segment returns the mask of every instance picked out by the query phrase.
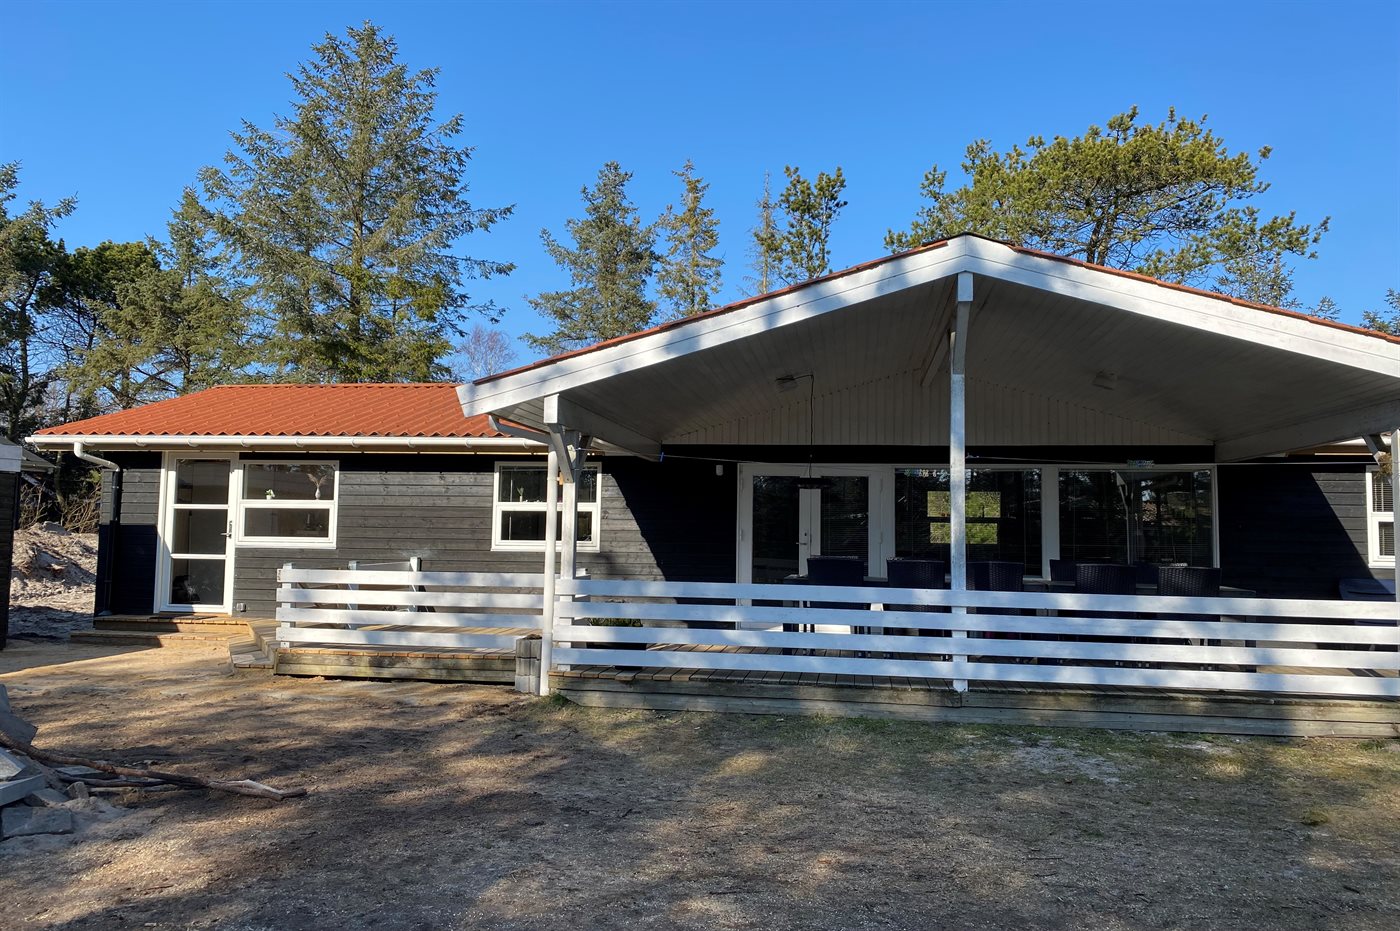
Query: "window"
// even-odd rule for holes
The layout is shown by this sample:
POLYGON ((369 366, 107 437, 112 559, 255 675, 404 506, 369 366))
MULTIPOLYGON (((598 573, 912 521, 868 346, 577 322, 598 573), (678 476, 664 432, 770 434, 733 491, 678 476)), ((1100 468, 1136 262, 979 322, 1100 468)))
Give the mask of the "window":
POLYGON ((308 548, 333 548, 335 543, 338 472, 334 462, 284 461, 244 461, 239 462, 238 483, 238 510, 236 520, 236 541, 239 545, 308 548))
POLYGON ((1064 469, 1060 474, 1060 550, 1062 558, 1085 563, 1183 563, 1194 566, 1214 565, 1213 473, 1209 470, 1151 472, 1118 470, 1064 469))
MULTIPOLYGON (((532 464, 499 464, 496 469, 493 514, 493 550, 542 550, 545 535, 546 497, 546 466, 532 464)), ((599 495, 599 465, 587 465, 578 480, 578 515, 577 536, 579 549, 593 551, 599 550, 598 533, 600 518, 599 495)), ((559 498, 562 512, 562 489, 559 498)))
POLYGON ((1378 470, 1367 473, 1367 518, 1368 562, 1375 567, 1390 567, 1395 565, 1396 551, 1394 491, 1386 474, 1378 470))
MULTIPOLYGON (((1040 574, 1041 542, 1040 474, 1039 470, 971 469, 967 470, 966 525, 968 559, 973 561, 1000 560, 1024 563, 1031 574, 1040 574)), ((948 468, 908 468, 895 471, 895 551, 898 556, 951 560, 951 493, 948 468)))

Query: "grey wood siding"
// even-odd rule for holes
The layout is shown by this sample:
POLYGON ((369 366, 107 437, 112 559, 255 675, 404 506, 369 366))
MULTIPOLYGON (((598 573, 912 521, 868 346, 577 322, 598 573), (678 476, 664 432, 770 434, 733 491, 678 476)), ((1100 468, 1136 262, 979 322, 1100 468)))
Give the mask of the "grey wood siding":
POLYGON ((97 569, 95 609, 98 613, 144 613, 153 611, 161 462, 160 453, 112 453, 106 457, 123 467, 119 477, 105 470, 102 477, 102 501, 99 522, 99 563, 97 569))
MULTIPOLYGON (((495 459, 483 456, 338 456, 340 464, 337 545, 334 550, 240 547, 236 557, 233 600, 255 615, 275 611, 276 569, 284 563, 316 568, 343 568, 349 560, 388 561, 421 557, 425 569, 447 571, 542 571, 543 552, 492 551, 491 528, 495 459)), ((719 477, 710 463, 648 463, 638 460, 606 459, 601 470, 600 553, 580 552, 580 565, 601 578, 733 580, 735 489, 732 467, 719 477)))
POLYGON ((1258 464, 1223 465, 1218 468, 1221 565, 1225 583, 1257 590, 1262 596, 1336 598, 1339 579, 1387 576, 1389 571, 1368 568, 1365 515, 1366 463, 1310 462, 1286 463, 1277 460, 1258 464))

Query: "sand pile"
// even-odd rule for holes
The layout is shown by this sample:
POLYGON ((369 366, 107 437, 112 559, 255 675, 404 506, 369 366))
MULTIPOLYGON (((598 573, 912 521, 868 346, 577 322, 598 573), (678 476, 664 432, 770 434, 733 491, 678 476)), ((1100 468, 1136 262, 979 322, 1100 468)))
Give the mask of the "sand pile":
POLYGON ((11 635, 64 638, 74 626, 87 626, 93 605, 97 542, 95 534, 73 534, 51 521, 21 529, 15 533, 11 585, 11 635))

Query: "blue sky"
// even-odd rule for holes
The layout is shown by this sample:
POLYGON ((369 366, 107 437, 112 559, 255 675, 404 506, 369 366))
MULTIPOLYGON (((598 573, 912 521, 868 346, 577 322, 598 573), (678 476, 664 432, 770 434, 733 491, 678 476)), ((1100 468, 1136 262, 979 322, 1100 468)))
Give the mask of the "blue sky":
POLYGON ((22 161, 22 199, 77 195, 80 208, 58 230, 72 247, 160 234, 183 185, 226 151, 229 130, 245 119, 262 126, 289 109, 291 71, 321 35, 370 18, 396 36, 411 67, 440 67, 440 106, 466 115, 466 141, 477 148, 469 183, 479 205, 517 204, 515 217, 490 233, 466 239, 464 253, 517 262, 515 275, 473 288, 508 308, 504 325, 513 334, 541 328, 523 297, 565 283, 538 243, 541 226, 557 231, 580 210, 578 191, 609 158, 636 173, 630 194, 647 217, 658 213, 678 192, 670 172, 690 157, 710 183, 727 264, 723 301, 741 296, 753 208, 764 174, 796 163, 807 173, 843 166, 849 203, 833 234, 833 263, 838 268, 884 254, 882 235, 913 216, 921 174, 934 162, 955 169, 967 142, 985 136, 1002 149, 1034 133, 1074 135, 1135 103, 1155 122, 1173 105, 1188 115, 1210 114, 1210 123, 1235 151, 1272 145, 1264 210, 1297 212, 1302 221, 1333 217, 1318 258, 1299 267, 1295 294, 1308 306, 1329 294, 1352 322, 1400 282, 1400 7, 1391 3, 850 3, 681 3, 553 4, 208 2, 180 4, 39 2, 9 5, 6 53, 0 60, 0 159, 22 161))

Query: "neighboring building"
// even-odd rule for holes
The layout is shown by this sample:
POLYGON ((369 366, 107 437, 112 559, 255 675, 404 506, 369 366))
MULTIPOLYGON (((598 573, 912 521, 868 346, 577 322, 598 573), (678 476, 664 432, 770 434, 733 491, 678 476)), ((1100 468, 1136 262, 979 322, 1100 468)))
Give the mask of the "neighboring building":
MULTIPOLYGON (((13 553, 13 537, 19 520, 21 487, 25 478, 33 478, 53 470, 53 465, 41 457, 5 439, 0 439, 0 579, 8 580, 11 576, 13 553)), ((8 583, 0 597, 0 649, 4 648, 8 640, 10 596, 8 583)))

